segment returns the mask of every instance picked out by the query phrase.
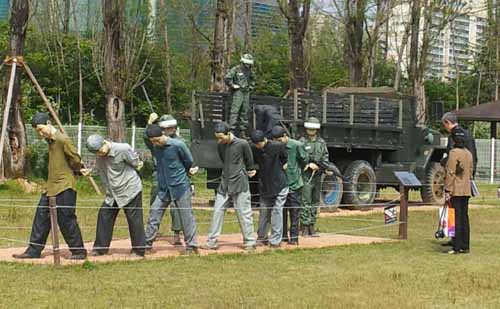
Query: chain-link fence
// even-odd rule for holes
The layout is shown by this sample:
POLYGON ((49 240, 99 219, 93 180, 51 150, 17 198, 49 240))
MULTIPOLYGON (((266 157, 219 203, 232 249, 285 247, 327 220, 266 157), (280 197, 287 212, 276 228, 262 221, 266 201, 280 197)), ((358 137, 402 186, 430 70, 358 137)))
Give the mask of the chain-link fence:
POLYGON ((500 141, 493 139, 477 139, 476 142, 478 161, 476 176, 476 179, 482 182, 495 183, 500 181, 500 173, 499 175, 500 167, 500 141))
MULTIPOLYGON (((493 139, 477 139, 476 142, 478 158, 478 163, 476 177, 477 181, 491 183, 500 182, 500 141, 493 139)), ((100 134, 103 136, 107 136, 107 128, 100 126, 83 126, 80 141, 82 158, 87 165, 93 166, 95 161, 95 155, 88 152, 85 146, 85 142, 88 137, 93 134, 100 134)), ((151 160, 151 155, 143 140, 144 128, 127 128, 127 143, 134 145, 134 147, 143 160, 151 160)), ((75 148, 78 144, 78 126, 69 126, 64 126, 65 131, 75 144, 75 148)), ((33 145, 41 141, 30 125, 27 125, 28 145, 33 145)), ((190 141, 190 133, 189 129, 181 129, 179 132, 188 145, 190 141)))
MULTIPOLYGON (((86 165, 93 166, 95 162, 95 154, 89 153, 85 146, 85 142, 90 135, 95 134, 99 134, 103 136, 107 136, 107 128, 100 126, 82 126, 80 141, 79 143, 78 125, 68 125, 63 128, 66 133, 72 140, 75 146, 81 145, 80 148, 81 156, 86 165)), ((151 154, 144 142, 143 137, 145 128, 127 128, 127 133, 126 142, 133 146, 143 160, 151 160, 151 154)), ((26 125, 27 133, 28 145, 34 145, 43 141, 36 133, 30 125, 26 125)), ((189 129, 181 129, 180 134, 188 145, 190 141, 190 133, 189 129)))

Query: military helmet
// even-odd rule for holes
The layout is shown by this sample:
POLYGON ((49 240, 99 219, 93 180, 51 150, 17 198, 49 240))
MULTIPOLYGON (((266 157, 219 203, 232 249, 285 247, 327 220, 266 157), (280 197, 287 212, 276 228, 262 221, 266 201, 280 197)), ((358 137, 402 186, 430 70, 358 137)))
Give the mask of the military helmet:
POLYGON ((173 116, 166 114, 168 115, 162 115, 158 120, 158 124, 161 128, 165 129, 166 128, 176 127, 177 126, 177 122, 175 118, 173 116))
POLYGON ((319 129, 321 128, 321 124, 319 120, 320 119, 318 119, 314 117, 309 117, 304 124, 304 127, 307 129, 319 129))
POLYGON ((252 55, 247 53, 245 54, 241 57, 240 61, 245 64, 252 65, 254 64, 254 60, 252 55))

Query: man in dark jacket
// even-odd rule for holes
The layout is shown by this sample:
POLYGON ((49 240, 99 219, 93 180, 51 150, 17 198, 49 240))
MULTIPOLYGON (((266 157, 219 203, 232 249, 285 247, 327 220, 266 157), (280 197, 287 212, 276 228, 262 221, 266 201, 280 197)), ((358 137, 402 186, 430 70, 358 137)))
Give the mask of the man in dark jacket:
POLYGON ((441 162, 442 167, 446 166, 447 157, 451 149, 453 149, 454 142, 452 138, 453 132, 459 129, 463 131, 465 135, 464 138, 464 145, 467 150, 472 154, 473 160, 473 175, 475 175, 477 166, 477 153, 475 140, 468 130, 461 128, 458 123, 457 118, 455 114, 451 112, 446 112, 442 117, 442 122, 443 126, 448 133, 450 133, 448 137, 447 150, 446 156, 441 162))
POLYGON ((287 154, 285 144, 277 141, 268 141, 263 131, 257 130, 251 133, 251 139, 254 145, 253 149, 255 161, 259 164, 259 179, 260 209, 258 233, 258 240, 263 244, 270 243, 271 248, 276 248, 280 246, 283 230, 283 207, 286 201, 289 189, 286 172, 287 164, 287 154), (271 224, 271 238, 268 237, 268 231, 271 224))

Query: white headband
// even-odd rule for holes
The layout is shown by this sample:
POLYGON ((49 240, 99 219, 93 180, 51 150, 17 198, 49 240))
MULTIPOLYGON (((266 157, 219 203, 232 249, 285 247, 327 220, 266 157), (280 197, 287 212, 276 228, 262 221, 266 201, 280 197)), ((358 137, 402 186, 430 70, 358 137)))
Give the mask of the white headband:
POLYGON ((320 129, 320 124, 318 123, 305 122, 304 125, 305 128, 310 129, 320 129))
POLYGON ((170 120, 167 120, 159 122, 158 125, 163 128, 167 128, 177 126, 177 121, 174 119, 170 120))

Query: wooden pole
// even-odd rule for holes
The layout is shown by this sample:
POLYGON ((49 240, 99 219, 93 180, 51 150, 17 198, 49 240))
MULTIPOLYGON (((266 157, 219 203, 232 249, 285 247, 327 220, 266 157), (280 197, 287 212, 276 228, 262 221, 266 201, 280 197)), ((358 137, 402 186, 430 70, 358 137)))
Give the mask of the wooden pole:
POLYGON ((40 95, 51 115, 55 121, 59 128, 61 132, 65 134, 65 131, 57 115, 53 109, 50 103, 43 90, 37 81, 31 70, 27 64, 23 62, 23 66, 28 75, 35 86, 35 87, 40 95))
POLYGON ((1 165, 3 157, 3 152, 4 146, 7 127, 9 114, 10 112, 10 108, 12 99, 12 95, 14 83, 16 73, 17 61, 15 57, 11 65, 12 66, 11 71, 9 82, 8 92, 4 109, 3 118, 2 128, 0 140, 0 165, 1 165))
POLYGON ((57 218, 57 214, 56 197, 52 196, 53 197, 49 197, 50 220, 51 222, 51 232, 53 249, 53 253, 54 265, 56 266, 60 266, 60 253, 59 246, 58 231, 59 231, 57 218))
POLYGON ((403 240, 407 240, 408 236, 407 232, 408 230, 408 195, 409 189, 403 185, 400 185, 400 217, 399 222, 400 220, 399 229, 399 238, 403 240))
MULTIPOLYGON (((21 62, 26 72, 35 86, 37 90, 54 120, 62 133, 65 134, 65 131, 60 121, 58 116, 53 109, 50 103, 43 90, 37 81, 35 77, 29 67, 25 62, 21 62)), ((102 194, 99 188, 92 177, 89 175, 87 177, 95 191, 98 195, 102 195, 102 194)))

